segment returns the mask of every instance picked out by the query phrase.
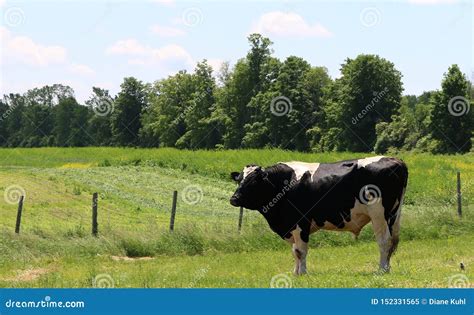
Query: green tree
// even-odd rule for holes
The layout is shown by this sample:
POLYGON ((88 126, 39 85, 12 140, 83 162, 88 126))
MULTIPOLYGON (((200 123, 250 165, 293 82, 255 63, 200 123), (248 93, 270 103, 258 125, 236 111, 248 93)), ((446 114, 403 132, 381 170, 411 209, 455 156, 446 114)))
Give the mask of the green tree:
POLYGON ((53 133, 54 133, 55 145, 62 147, 68 146, 72 146, 71 139, 73 135, 73 130, 75 107, 79 106, 74 98, 65 98, 60 100, 58 105, 55 108, 54 126, 53 133))
POLYGON ((223 127, 222 134, 222 145, 227 148, 239 148, 242 144, 242 140, 245 135, 245 125, 251 122, 250 116, 255 115, 251 110, 256 108, 248 105, 251 99, 260 92, 264 83, 268 78, 264 70, 268 61, 271 60, 270 56, 272 52, 271 48, 272 42, 259 34, 252 34, 247 38, 251 47, 246 57, 238 61, 235 66, 232 73, 228 78, 223 87, 223 91, 218 93, 216 109, 213 119, 218 120, 223 127))
POLYGON ((24 120, 23 113, 26 106, 25 102, 25 98, 19 94, 12 94, 6 95, 5 94, 3 103, 7 105, 8 107, 2 118, 1 124, 5 126, 5 133, 9 136, 5 143, 9 147, 16 147, 23 146, 25 141, 23 131, 22 133, 23 122, 24 120))
POLYGON ((0 100, 0 146, 2 147, 6 146, 8 141, 9 135, 6 123, 5 124, 8 115, 8 111, 9 107, 7 104, 0 100))
POLYGON ((431 137, 430 118, 432 107, 429 101, 433 92, 426 92, 419 97, 409 95, 402 98, 400 109, 393 115, 391 123, 385 122, 381 122, 376 125, 377 140, 374 149, 376 153, 383 153, 397 151, 407 151, 411 150, 424 151, 431 151, 434 145, 431 137))
POLYGON ((353 59, 347 59, 341 69, 342 77, 335 82, 330 90, 324 111, 329 123, 326 128, 325 137, 320 141, 324 142, 324 149, 334 150, 367 151, 372 151, 376 140, 375 124, 383 121, 388 122, 399 107, 402 93, 401 73, 395 69, 394 64, 376 55, 360 55, 353 59))
POLYGON ((140 81, 132 77, 124 78, 124 81, 121 85, 121 89, 114 103, 114 110, 111 117, 111 130, 114 144, 121 146, 134 146, 139 145, 139 132, 142 126, 141 115, 146 106, 146 92, 144 84, 140 81))
POLYGON ((314 126, 321 103, 322 87, 330 80, 325 70, 321 68, 311 68, 308 62, 299 57, 291 56, 282 63, 267 63, 275 65, 266 72, 269 77, 275 76, 262 85, 266 88, 252 98, 249 107, 255 109, 251 121, 245 127, 246 132, 243 143, 248 147, 257 147, 268 146, 296 150, 308 150, 310 146, 309 130, 314 126))
POLYGON ((208 65, 206 59, 198 64, 192 77, 192 86, 193 92, 184 112, 184 122, 186 126, 186 131, 182 137, 177 141, 176 146, 183 148, 204 148, 209 149, 214 148, 219 141, 219 134, 214 121, 211 120, 211 113, 213 109, 215 101, 214 96, 214 91, 216 87, 215 81, 212 75, 212 68, 208 65))
POLYGON ((193 76, 185 71, 180 71, 175 75, 154 83, 149 96, 150 104, 143 116, 143 127, 140 133, 141 139, 147 139, 147 146, 174 147, 179 139, 186 133, 186 129, 185 118, 188 107, 193 97, 194 90, 193 85, 193 76))
POLYGON ((90 98, 86 101, 86 105, 89 107, 89 111, 92 113, 89 118, 87 131, 90 141, 93 145, 100 146, 104 145, 106 146, 112 144, 111 120, 111 116, 113 108, 113 99, 110 95, 108 90, 103 89, 96 87, 92 87, 93 92, 90 98))
POLYGON ((38 88, 34 88, 27 91, 24 95, 28 103, 33 104, 38 104, 49 107, 53 107, 59 104, 61 99, 70 98, 74 98, 74 91, 71 87, 60 84, 53 84, 52 86, 48 85, 38 88))
POLYGON ((433 103, 433 108, 431 122, 432 135, 434 139, 438 141, 438 146, 437 151, 444 153, 461 153, 468 152, 471 147, 471 140, 473 129, 473 115, 469 98, 470 83, 457 65, 452 65, 444 75, 441 85, 442 89, 440 93, 436 93, 432 99, 433 103))

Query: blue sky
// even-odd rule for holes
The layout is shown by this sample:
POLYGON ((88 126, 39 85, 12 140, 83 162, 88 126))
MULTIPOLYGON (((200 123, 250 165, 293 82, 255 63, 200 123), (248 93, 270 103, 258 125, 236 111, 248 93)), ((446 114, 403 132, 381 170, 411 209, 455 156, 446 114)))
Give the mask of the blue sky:
POLYGON ((442 75, 452 63, 457 63, 471 79, 474 73, 473 20, 474 11, 472 1, 441 0, 358 1, 183 1, 176 0, 124 1, 26 1, 0 0, 1 17, 0 36, 1 60, 1 78, 0 93, 23 92, 30 88, 55 83, 67 84, 73 87, 79 100, 84 101, 91 93, 92 86, 99 86, 117 92, 124 76, 134 76, 149 83, 182 69, 192 70, 196 62, 206 57, 216 69, 224 60, 233 63, 246 54, 248 47, 246 36, 253 31, 261 32, 274 42, 274 56, 283 59, 291 55, 301 56, 313 65, 327 67, 332 78, 338 77, 340 65, 347 57, 352 58, 361 53, 377 54, 393 62, 403 75, 405 94, 419 94, 424 91, 439 88, 442 75))

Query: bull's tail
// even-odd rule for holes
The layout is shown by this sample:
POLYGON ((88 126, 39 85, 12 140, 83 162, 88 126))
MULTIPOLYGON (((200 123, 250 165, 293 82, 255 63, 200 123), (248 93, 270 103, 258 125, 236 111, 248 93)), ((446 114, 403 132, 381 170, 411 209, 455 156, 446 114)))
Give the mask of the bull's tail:
POLYGON ((394 171, 400 188, 400 192, 398 196, 398 202, 395 206, 390 212, 390 216, 388 222, 390 228, 391 238, 391 243, 389 249, 389 258, 395 253, 398 246, 399 240, 400 227, 401 213, 402 207, 407 185, 408 179, 408 170, 406 165, 402 160, 397 160, 398 167, 394 171))

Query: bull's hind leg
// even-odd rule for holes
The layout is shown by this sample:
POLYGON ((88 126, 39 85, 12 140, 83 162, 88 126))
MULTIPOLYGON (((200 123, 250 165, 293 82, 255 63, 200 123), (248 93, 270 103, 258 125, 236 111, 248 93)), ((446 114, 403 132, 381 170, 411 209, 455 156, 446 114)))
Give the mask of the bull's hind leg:
POLYGON ((369 206, 369 215, 371 218, 372 223, 375 236, 379 247, 380 255, 380 269, 385 272, 390 272, 390 249, 392 245, 392 238, 390 233, 389 228, 384 216, 384 208, 381 202, 377 202, 369 206))
POLYGON ((389 251, 389 259, 395 252, 398 246, 399 240, 400 228, 401 214, 401 210, 405 193, 405 189, 402 190, 399 202, 398 199, 392 210, 392 215, 394 218, 393 224, 391 219, 389 219, 389 225, 392 224, 391 227, 391 245, 389 251))

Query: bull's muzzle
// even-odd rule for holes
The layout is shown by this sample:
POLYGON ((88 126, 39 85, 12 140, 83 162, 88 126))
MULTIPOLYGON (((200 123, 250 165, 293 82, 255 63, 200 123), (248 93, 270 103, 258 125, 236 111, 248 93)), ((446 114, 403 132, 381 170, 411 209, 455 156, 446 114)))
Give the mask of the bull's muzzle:
POLYGON ((233 195, 230 199, 230 203, 231 205, 236 207, 240 206, 239 199, 236 195, 233 195))

